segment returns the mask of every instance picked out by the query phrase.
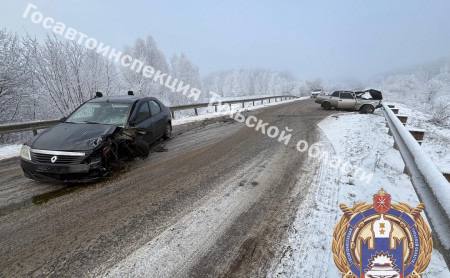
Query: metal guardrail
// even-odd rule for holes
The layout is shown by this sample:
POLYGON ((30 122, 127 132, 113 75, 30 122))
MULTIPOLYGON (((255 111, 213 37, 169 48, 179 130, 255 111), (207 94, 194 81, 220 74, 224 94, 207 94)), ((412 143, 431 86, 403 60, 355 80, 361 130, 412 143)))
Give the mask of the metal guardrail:
MULTIPOLYGON (((405 172, 410 176, 413 186, 421 201, 426 205, 425 212, 431 225, 441 247, 445 249, 446 253, 450 255, 450 202, 448 201, 450 197, 450 184, 428 156, 425 154, 419 144, 388 106, 383 104, 383 111, 393 138, 405 164, 405 172)), ((449 260, 449 256, 447 255, 445 260, 449 260)))
MULTIPOLYGON (((235 100, 230 100, 219 102, 205 103, 201 103, 185 105, 169 107, 171 111, 172 118, 175 118, 175 112, 185 110, 194 109, 195 115, 198 115, 198 109, 208 107, 214 107, 217 113, 218 106, 225 105, 229 105, 231 110, 231 104, 241 103, 244 109, 245 103, 252 102, 254 107, 256 102, 261 102, 261 105, 266 99, 270 103, 273 99, 275 102, 279 101, 292 99, 297 98, 296 96, 286 95, 282 96, 273 96, 258 98, 254 98, 235 100)), ((0 124, 0 135, 4 134, 20 132, 29 131, 33 131, 34 134, 37 134, 37 130, 44 129, 52 126, 56 124, 61 121, 58 119, 52 119, 54 120, 35 121, 16 123, 4 124, 0 124)))
POLYGON ((187 105, 176 106, 170 107, 172 115, 172 118, 175 118, 175 111, 178 111, 190 109, 194 109, 195 115, 198 115, 198 108, 201 108, 210 107, 214 106, 215 110, 216 113, 217 111, 218 106, 225 105, 229 105, 231 109, 231 104, 241 103, 244 109, 245 103, 252 102, 254 107, 256 102, 261 101, 262 105, 265 100, 269 100, 269 104, 273 99, 276 103, 279 99, 279 101, 297 98, 298 97, 287 95, 289 96, 283 95, 285 96, 273 96, 258 98, 254 98, 235 100, 222 101, 218 102, 204 103, 191 104, 187 105))

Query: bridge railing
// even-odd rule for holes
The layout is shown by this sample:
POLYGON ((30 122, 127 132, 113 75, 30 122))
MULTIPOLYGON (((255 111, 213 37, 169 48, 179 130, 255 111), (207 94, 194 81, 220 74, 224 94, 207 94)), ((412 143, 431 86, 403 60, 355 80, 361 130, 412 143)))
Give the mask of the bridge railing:
MULTIPOLYGON (((194 110, 195 115, 199 114, 198 108, 214 107, 215 112, 217 112, 219 106, 227 105, 231 108, 231 104, 241 104, 244 109, 246 103, 252 103, 253 106, 258 105, 258 103, 262 104, 266 101, 270 102, 277 102, 297 98, 296 96, 286 95, 281 95, 279 96, 273 96, 254 98, 241 99, 220 101, 221 102, 204 103, 200 103, 184 105, 176 106, 169 107, 173 118, 176 116, 175 112, 185 110, 194 110)), ((34 135, 37 134, 37 130, 48 128, 60 122, 60 119, 51 119, 53 120, 33 121, 16 123, 0 124, 0 135, 4 134, 20 132, 28 131, 32 131, 34 135)))

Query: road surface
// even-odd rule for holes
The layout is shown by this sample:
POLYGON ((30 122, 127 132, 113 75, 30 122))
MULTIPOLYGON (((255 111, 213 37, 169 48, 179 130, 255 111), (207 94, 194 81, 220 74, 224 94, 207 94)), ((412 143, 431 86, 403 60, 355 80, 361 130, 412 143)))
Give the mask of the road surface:
POLYGON ((148 159, 132 162, 128 169, 107 180, 91 185, 71 186, 42 184, 23 178, 15 158, 0 163, 0 276, 65 277, 99 276, 208 277, 225 276, 229 277, 260 276, 264 275, 270 262, 279 256, 279 243, 286 235, 286 229, 291 222, 297 208, 308 193, 309 182, 319 163, 294 149, 298 140, 305 140, 312 144, 318 140, 317 123, 332 112, 322 110, 310 100, 282 104, 254 111, 249 113, 283 130, 286 126, 293 130, 293 136, 288 146, 240 123, 229 119, 181 133, 171 140, 156 147, 148 159))

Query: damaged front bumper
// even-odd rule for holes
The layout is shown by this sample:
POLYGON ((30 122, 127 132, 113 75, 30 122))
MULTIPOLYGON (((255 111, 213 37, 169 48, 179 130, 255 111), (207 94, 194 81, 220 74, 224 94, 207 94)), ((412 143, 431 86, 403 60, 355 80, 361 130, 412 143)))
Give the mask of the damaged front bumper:
POLYGON ((25 176, 32 179, 40 181, 51 182, 81 183, 95 181, 104 177, 107 172, 102 166, 101 161, 91 162, 93 163, 69 164, 56 164, 38 163, 21 159, 21 166, 25 176))

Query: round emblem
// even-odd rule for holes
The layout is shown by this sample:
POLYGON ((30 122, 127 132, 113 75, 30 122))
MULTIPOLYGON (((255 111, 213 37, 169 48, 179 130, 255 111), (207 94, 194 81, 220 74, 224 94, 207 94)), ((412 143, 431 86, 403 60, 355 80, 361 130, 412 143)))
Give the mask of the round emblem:
POLYGON ((51 163, 55 163, 57 161, 58 157, 57 156, 53 156, 52 158, 51 156, 51 160, 50 158, 51 163))
POLYGON ((425 205, 420 204, 415 209, 404 203, 391 204, 391 196, 382 189, 373 197, 373 204, 359 203, 350 208, 343 204, 339 205, 344 214, 334 230, 332 249, 335 264, 345 278, 383 277, 396 278, 419 278, 425 270, 431 260, 432 246, 431 230, 420 214, 425 205))

